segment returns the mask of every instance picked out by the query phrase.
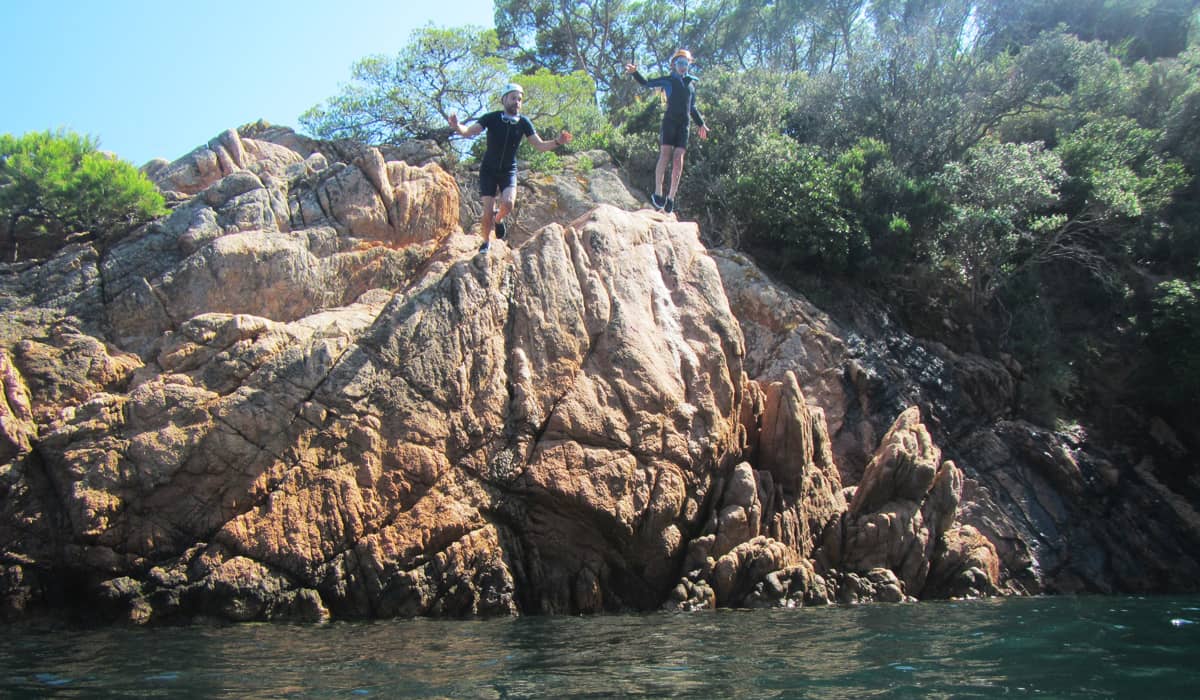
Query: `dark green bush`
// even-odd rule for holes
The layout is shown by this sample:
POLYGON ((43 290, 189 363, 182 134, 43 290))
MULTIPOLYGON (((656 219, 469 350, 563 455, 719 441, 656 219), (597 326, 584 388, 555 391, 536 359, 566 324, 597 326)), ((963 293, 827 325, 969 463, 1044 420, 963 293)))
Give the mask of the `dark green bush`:
POLYGON ((846 270, 850 262, 851 236, 855 230, 841 205, 838 172, 811 146, 799 146, 786 137, 778 136, 756 144, 728 176, 732 203, 740 220, 745 226, 745 243, 755 248, 776 250, 784 264, 796 263, 841 272, 846 270))

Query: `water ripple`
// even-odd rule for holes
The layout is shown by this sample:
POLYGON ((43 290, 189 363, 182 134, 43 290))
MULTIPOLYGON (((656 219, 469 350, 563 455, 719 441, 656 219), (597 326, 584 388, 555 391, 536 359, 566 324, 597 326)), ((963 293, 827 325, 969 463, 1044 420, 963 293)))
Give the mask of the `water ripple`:
POLYGON ((651 696, 655 697, 856 698, 873 697, 978 698, 1002 695, 1074 698, 1145 696, 1148 682, 1160 697, 1191 697, 1200 680, 1192 661, 1200 651, 1197 599, 1097 598, 1026 599, 832 608, 448 621, 413 620, 296 626, 283 625, 87 630, 14 626, 0 641, 0 697, 243 697, 529 698, 651 696))

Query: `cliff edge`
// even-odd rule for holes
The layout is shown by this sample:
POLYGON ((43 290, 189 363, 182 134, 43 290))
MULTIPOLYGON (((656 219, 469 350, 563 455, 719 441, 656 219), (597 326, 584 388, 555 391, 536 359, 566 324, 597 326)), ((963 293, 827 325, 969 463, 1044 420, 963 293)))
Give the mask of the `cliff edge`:
POLYGON ((1158 568, 1115 559, 1114 550, 1135 557, 1137 540, 1125 533, 1120 549, 1059 540, 1044 524, 1071 531, 1104 493, 1114 529, 1181 528, 1175 552, 1145 544, 1181 582, 1196 574, 1197 515, 1143 470, 1104 462, 1006 414, 1009 370, 979 358, 954 357, 898 333, 866 339, 766 281, 744 257, 704 248, 696 225, 640 208, 605 161, 589 173, 526 178, 515 234, 480 256, 470 203, 427 143, 391 149, 312 141, 285 129, 256 125, 225 133, 177 162, 147 169, 173 204, 173 213, 118 240, 72 244, 50 258, 4 266, 0 281, 0 378, 0 599, 8 616, 63 605, 137 622, 213 617, 243 620, 580 612, 893 600, 1057 589, 1121 588, 1141 571, 1147 588, 1162 584, 1158 568), (1110 558, 1090 568, 1060 562, 1096 550, 1110 558), (1150 518, 1137 498, 1166 501, 1150 518))

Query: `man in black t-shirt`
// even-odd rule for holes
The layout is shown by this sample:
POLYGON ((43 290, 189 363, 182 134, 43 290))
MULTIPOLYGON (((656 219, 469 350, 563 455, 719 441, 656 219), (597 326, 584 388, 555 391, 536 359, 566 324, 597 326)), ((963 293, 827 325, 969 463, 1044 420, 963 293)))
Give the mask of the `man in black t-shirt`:
POLYGON ((517 168, 516 153, 522 139, 526 139, 539 151, 547 151, 571 141, 573 136, 564 130, 551 142, 541 139, 528 118, 520 114, 524 96, 523 88, 515 83, 509 83, 504 89, 501 97, 502 111, 488 112, 468 127, 459 123, 457 115, 452 113, 448 120, 452 129, 462 137, 470 138, 486 131, 486 150, 480 165, 479 182, 483 212, 480 229, 484 242, 479 251, 486 252, 490 249, 491 234, 494 228, 497 238, 504 238, 506 232, 503 220, 515 205, 517 168))

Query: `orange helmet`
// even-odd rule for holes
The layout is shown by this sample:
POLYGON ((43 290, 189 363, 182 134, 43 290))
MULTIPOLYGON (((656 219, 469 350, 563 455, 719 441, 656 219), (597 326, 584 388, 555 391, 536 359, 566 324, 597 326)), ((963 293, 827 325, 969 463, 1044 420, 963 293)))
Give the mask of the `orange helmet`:
POLYGON ((689 63, 694 62, 692 54, 688 50, 680 48, 682 49, 677 49, 670 59, 670 63, 673 63, 677 58, 682 57, 687 59, 689 63))

